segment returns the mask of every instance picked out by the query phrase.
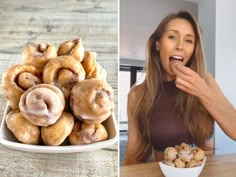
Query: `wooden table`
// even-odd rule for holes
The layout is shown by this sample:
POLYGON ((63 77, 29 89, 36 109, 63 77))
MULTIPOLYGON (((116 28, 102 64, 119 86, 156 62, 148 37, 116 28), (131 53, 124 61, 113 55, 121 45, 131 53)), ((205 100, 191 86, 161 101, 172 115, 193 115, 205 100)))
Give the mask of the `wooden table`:
MULTIPOLYGON (((22 62, 21 54, 26 45, 32 42, 40 42, 44 43, 49 42, 53 44, 57 47, 61 43, 68 40, 72 40, 76 38, 82 38, 85 49, 97 52, 97 61, 107 70, 108 74, 107 80, 114 89, 115 97, 115 104, 117 108, 117 92, 118 36, 118 0, 95 0, 91 1, 87 0, 39 0, 8 0, 6 1, 0 0, 0 58, 0 82, 2 79, 2 75, 11 65, 22 62)), ((78 176, 83 177, 87 176, 92 177, 96 176, 109 177, 118 176, 118 152, 117 143, 104 149, 88 152, 61 154, 46 154, 23 152, 11 149, 4 146, 0 145, 0 177, 74 177, 78 176)), ((0 122, 6 105, 6 100, 1 88, 0 90, 0 122)), ((117 118, 117 109, 116 108, 115 114, 117 118)))
MULTIPOLYGON (((225 155, 221 155, 211 156, 207 157, 207 160, 204 168, 201 174, 200 173, 200 177, 235 177, 236 175, 236 154, 229 154, 225 155)), ((120 177, 164 177, 163 173, 162 173, 158 162, 152 162, 154 163, 149 163, 133 165, 123 166, 120 169, 120 177)))

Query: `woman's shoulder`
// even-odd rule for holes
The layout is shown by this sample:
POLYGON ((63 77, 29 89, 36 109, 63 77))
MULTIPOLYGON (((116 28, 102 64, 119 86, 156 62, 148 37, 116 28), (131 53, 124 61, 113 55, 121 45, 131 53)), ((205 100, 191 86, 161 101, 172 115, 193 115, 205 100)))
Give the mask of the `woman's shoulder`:
POLYGON ((138 96, 136 95, 140 95, 137 93, 140 92, 141 88, 141 85, 136 85, 132 87, 128 94, 128 98, 132 100, 136 100, 134 99, 138 96))

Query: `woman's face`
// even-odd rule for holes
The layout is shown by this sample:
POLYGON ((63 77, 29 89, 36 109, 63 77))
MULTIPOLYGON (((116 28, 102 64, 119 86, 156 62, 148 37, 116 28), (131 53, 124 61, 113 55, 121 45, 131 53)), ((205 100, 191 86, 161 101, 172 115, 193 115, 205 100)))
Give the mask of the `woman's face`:
POLYGON ((182 62, 184 66, 190 59, 193 53, 195 46, 195 34, 193 28, 189 22, 187 20, 179 18, 178 18, 171 20, 167 25, 165 31, 162 36, 160 40, 156 42, 156 48, 160 53, 161 62, 165 72, 164 74, 165 78, 164 79, 168 81, 173 80, 174 80, 176 76, 172 69, 172 66, 177 62, 182 62))

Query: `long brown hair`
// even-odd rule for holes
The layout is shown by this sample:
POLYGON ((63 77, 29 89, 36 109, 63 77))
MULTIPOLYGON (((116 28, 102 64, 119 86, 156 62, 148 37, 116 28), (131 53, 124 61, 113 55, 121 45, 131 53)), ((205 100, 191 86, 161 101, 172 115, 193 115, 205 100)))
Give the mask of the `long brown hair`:
MULTIPOLYGON (((195 43, 195 47, 194 52, 191 58, 191 63, 190 67, 196 72, 204 79, 207 73, 206 68, 203 47, 202 40, 202 36, 200 28, 197 22, 193 16, 189 13, 185 11, 180 11, 175 14, 171 14, 164 18, 150 37, 147 44, 146 53, 146 61, 144 71, 146 75, 144 82, 141 84, 132 88, 138 96, 135 101, 136 101, 134 116, 135 120, 144 141, 144 144, 138 145, 137 152, 133 152, 135 157, 139 161, 143 161, 149 156, 151 152, 152 146, 150 142, 150 134, 149 130, 150 124, 150 115, 152 111, 153 107, 153 103, 158 99, 162 90, 163 76, 163 70, 160 57, 159 51, 156 50, 156 42, 160 40, 165 28, 170 21, 174 19, 179 18, 187 20, 193 27, 196 38, 195 43)), ((189 131, 192 138, 197 145, 202 148, 205 148, 205 141, 213 135, 214 126, 214 122, 211 116, 204 107, 199 101, 196 97, 182 91, 180 91, 177 97, 175 110, 178 114, 179 118, 183 119, 185 127, 189 131)))

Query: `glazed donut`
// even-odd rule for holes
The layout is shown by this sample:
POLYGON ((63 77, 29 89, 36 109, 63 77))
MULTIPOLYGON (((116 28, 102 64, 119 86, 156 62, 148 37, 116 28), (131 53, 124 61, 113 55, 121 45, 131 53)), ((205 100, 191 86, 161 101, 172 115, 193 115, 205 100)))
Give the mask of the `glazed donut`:
POLYGON ((85 72, 81 64, 82 63, 77 62, 72 56, 59 56, 48 62, 44 68, 43 75, 43 79, 44 83, 51 84, 55 85, 61 89, 66 99, 68 99, 70 95, 71 89, 78 81, 86 79, 85 78, 85 72))
POLYGON ((107 77, 107 73, 105 69, 98 63, 96 63, 96 66, 93 72, 89 73, 87 73, 86 78, 87 79, 95 78, 101 80, 106 81, 107 77))
POLYGON ((111 86, 107 83, 103 81, 96 79, 86 79, 88 80, 83 80, 79 82, 73 87, 71 91, 70 104, 71 109, 74 115, 79 119, 87 123, 100 123, 107 119, 112 113, 114 109, 114 101, 113 103, 114 95, 113 90, 111 86))
POLYGON ((59 45, 58 50, 57 52, 58 56, 66 55, 70 55, 74 57, 77 61, 82 62, 84 55, 84 49, 82 41, 82 39, 75 39, 73 40, 64 42, 60 44, 59 45))
POLYGON ((196 147, 192 149, 193 156, 193 160, 194 158, 196 161, 200 161, 204 159, 205 155, 204 151, 201 149, 197 147, 196 147))
POLYGON ((2 83, 2 88, 5 95, 8 99, 12 110, 16 110, 19 109, 19 103, 21 95, 29 88, 33 86, 41 83, 40 75, 38 70, 33 66, 25 65, 21 64, 18 64, 11 66, 3 76, 2 83))
POLYGON ((167 147, 164 152, 164 157, 167 161, 171 161, 176 159, 177 157, 178 152, 177 151, 174 147, 167 147))
POLYGON ((42 126, 47 126, 55 123, 59 118, 61 114, 64 109, 65 103, 64 96, 60 89, 53 85, 45 84, 38 84, 28 89, 21 97, 19 105, 20 110, 23 116, 33 124, 35 125, 42 126))
POLYGON ((96 67, 96 54, 97 56, 96 52, 87 51, 84 53, 84 57, 82 63, 81 63, 85 71, 86 75, 86 77, 92 75, 92 74, 94 71, 96 67))
POLYGON ((62 144, 72 131, 74 124, 74 118, 72 114, 68 112, 63 112, 58 120, 53 124, 46 127, 42 127, 41 130, 41 134, 44 144, 52 146, 56 146, 62 144))
POLYGON ((193 155, 190 150, 181 150, 180 152, 179 150, 178 156, 182 161, 187 162, 191 161, 193 159, 193 155))
POLYGON ((75 122, 77 123, 75 123, 72 131, 68 138, 69 142, 73 145, 82 144, 88 144, 92 143, 106 140, 108 138, 108 134, 106 129, 103 125, 99 123, 95 124, 89 124, 78 121, 75 122))
POLYGON ((24 64, 31 65, 38 69, 41 73, 42 72, 45 65, 50 59, 56 57, 57 55, 57 51, 55 47, 52 44, 48 43, 45 44, 41 43, 33 43, 29 45, 23 50, 23 56, 22 54, 23 62, 24 64))
POLYGON ((25 119, 19 111, 15 112, 11 111, 6 116, 6 124, 9 130, 13 133, 17 140, 25 144, 39 144, 40 138, 40 128, 37 126, 32 124, 26 119, 25 119))

